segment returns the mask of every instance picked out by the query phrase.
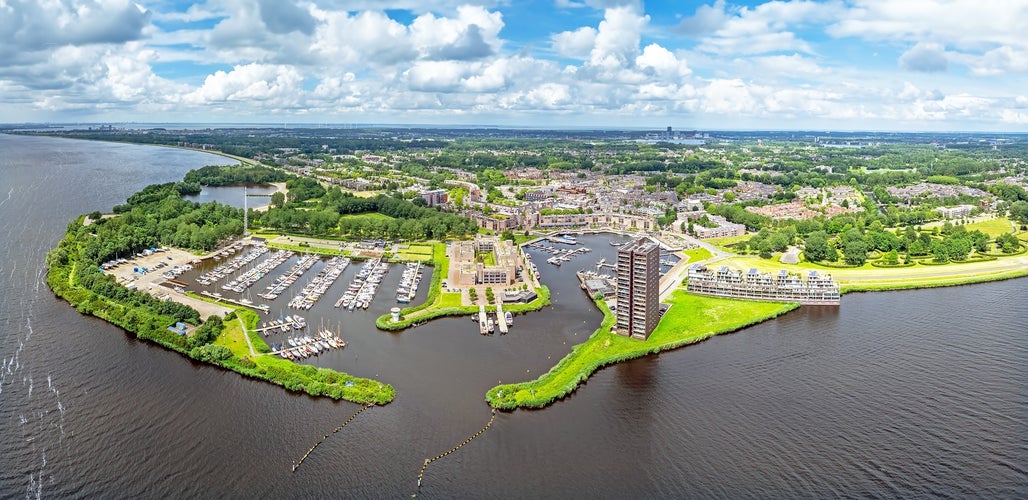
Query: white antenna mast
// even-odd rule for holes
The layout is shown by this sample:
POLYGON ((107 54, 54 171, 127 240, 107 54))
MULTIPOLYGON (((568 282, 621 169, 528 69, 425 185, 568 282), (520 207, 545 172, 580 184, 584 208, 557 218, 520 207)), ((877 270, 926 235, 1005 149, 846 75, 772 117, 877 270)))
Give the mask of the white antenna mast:
POLYGON ((244 237, 248 235, 248 211, 247 188, 244 184, 244 231, 243 235, 244 237))

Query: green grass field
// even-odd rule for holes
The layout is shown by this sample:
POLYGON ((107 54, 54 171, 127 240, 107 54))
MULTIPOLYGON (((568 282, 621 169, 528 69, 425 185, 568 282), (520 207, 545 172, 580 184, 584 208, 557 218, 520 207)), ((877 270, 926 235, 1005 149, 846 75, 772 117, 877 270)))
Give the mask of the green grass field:
MULTIPOLYGON (((991 219, 969 223, 962 226, 968 231, 979 230, 992 237, 1007 233, 1011 233, 1013 228, 1009 219, 1005 217, 998 217, 991 219)), ((937 221, 923 225, 926 228, 941 228, 947 221, 937 221)))
POLYGON ((752 234, 746 234, 741 236, 735 236, 719 238, 712 238, 703 240, 703 241, 726 251, 732 251, 728 246, 742 241, 748 241, 752 236, 752 234))
POLYGON ((1013 228, 1008 218, 996 218, 983 221, 970 223, 964 226, 967 231, 979 230, 993 238, 1000 235, 1013 232, 1013 228))
POLYGON ((734 300, 690 295, 681 290, 676 290, 669 300, 672 305, 650 337, 645 342, 610 333, 615 317, 602 301, 596 304, 603 310, 604 318, 599 329, 584 342, 574 347, 571 352, 545 374, 533 381, 495 386, 487 392, 486 399, 494 408, 511 409, 522 407, 543 407, 571 393, 593 373, 601 367, 618 362, 676 348, 705 339, 716 334, 728 332, 772 318, 798 307, 794 304, 734 300))
POLYGON ((399 248, 397 255, 401 259, 409 261, 432 261, 434 249, 432 244, 410 244, 399 248))
POLYGON ((249 348, 245 340, 242 328, 238 319, 232 319, 225 322, 223 331, 213 343, 227 347, 232 353, 234 357, 239 358, 246 356, 250 356, 249 348))
POLYGON ((349 219, 371 219, 392 220, 393 217, 383 214, 375 212, 365 212, 367 213, 353 214, 348 214, 340 216, 340 220, 349 219))
POLYGON ((705 248, 700 247, 684 251, 685 255, 689 257, 688 262, 695 262, 707 259, 712 257, 711 252, 705 248))

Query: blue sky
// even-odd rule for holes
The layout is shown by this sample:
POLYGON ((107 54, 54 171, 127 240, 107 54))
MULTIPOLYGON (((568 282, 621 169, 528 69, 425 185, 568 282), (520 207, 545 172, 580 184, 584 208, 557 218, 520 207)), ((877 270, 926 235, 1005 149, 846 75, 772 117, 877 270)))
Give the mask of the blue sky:
POLYGON ((469 2, 457 0, 211 0, 191 2, 164 0, 5 0, 0 7, 0 112, 5 122, 173 122, 481 124, 550 127, 675 127, 681 129, 759 129, 1027 131, 1028 119, 1028 0, 950 0, 708 1, 558 0, 469 2))

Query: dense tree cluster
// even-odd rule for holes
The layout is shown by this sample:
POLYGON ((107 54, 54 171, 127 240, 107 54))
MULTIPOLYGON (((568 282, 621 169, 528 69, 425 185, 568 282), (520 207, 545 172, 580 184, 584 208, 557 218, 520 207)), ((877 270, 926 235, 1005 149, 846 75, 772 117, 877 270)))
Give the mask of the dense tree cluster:
POLYGON ((315 179, 306 177, 300 177, 287 180, 286 187, 288 193, 286 197, 289 202, 294 203, 301 203, 308 200, 322 197, 327 192, 315 179))
POLYGON ((278 169, 261 166, 233 165, 214 165, 188 171, 184 177, 184 182, 193 184, 209 186, 223 186, 237 184, 265 184, 286 181, 294 176, 278 169))
POLYGON ((1006 254, 1011 254, 1019 251, 1020 245, 1018 238, 1011 233, 1007 233, 996 237, 995 242, 997 249, 1006 254))
POLYGON ((708 212, 715 215, 719 215, 726 218, 728 221, 745 225, 748 230, 754 231, 767 226, 770 222, 770 218, 745 210, 744 206, 738 204, 734 205, 713 205, 711 204, 706 207, 708 212))
POLYGON ((132 195, 127 204, 118 206, 119 217, 104 219, 78 230, 84 233, 80 239, 83 257, 98 264, 122 256, 130 255, 148 248, 169 245, 198 250, 212 250, 219 242, 242 233, 242 210, 217 203, 202 204, 183 200, 174 184, 150 185, 143 190, 147 196, 132 195))
POLYGON ((1023 225, 1028 224, 1028 201, 1017 201, 1010 204, 1009 209, 1010 217, 1016 222, 1023 225))
POLYGON ((282 208, 270 208, 266 213, 254 213, 255 222, 267 227, 282 231, 300 232, 311 234, 334 234, 363 238, 418 239, 458 236, 477 233, 477 225, 468 218, 444 212, 404 200, 383 195, 370 198, 357 197, 333 187, 325 192, 315 207, 297 208, 288 203, 282 208), (373 213, 389 216, 387 218, 363 215, 373 213))

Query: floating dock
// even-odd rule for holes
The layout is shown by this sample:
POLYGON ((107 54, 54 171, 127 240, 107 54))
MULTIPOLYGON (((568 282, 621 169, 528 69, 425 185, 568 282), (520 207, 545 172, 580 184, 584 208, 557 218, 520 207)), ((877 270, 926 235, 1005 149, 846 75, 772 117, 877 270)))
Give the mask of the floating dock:
POLYGON ((505 319, 504 313, 502 307, 502 301, 497 301, 496 319, 496 323, 495 323, 498 327, 501 334, 505 334, 508 333, 509 329, 505 319))
POLYGON ((210 297, 218 301, 225 302, 241 306, 258 310, 266 314, 270 311, 270 307, 263 304, 256 305, 251 303, 246 303, 236 300, 215 295, 213 293, 206 291, 201 291, 199 294, 210 297))

